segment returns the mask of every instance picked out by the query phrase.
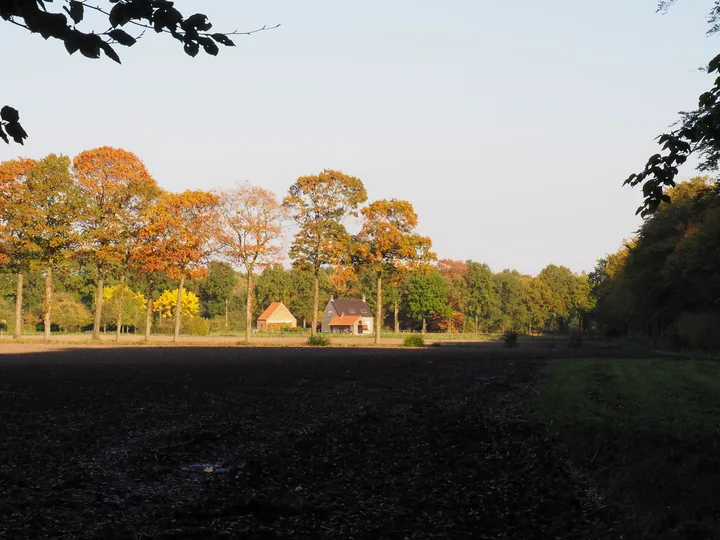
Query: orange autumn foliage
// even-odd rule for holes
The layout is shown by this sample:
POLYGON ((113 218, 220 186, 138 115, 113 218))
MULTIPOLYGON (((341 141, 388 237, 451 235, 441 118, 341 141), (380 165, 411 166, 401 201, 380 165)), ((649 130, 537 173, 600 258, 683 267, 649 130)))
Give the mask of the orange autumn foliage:
POLYGON ((83 203, 83 209, 80 225, 84 235, 84 252, 97 266, 102 276, 110 266, 127 262, 137 238, 138 231, 146 221, 149 208, 155 203, 160 193, 159 188, 141 160, 134 154, 123 149, 108 147, 102 147, 81 152, 73 161, 73 169, 83 203))
POLYGON ((218 197, 210 192, 189 190, 178 194, 169 193, 164 195, 159 203, 151 209, 149 222, 137 232, 141 239, 132 256, 133 265, 144 272, 164 271, 171 279, 178 279, 182 277, 201 277, 206 270, 204 265, 214 249, 213 241, 217 219, 218 197))

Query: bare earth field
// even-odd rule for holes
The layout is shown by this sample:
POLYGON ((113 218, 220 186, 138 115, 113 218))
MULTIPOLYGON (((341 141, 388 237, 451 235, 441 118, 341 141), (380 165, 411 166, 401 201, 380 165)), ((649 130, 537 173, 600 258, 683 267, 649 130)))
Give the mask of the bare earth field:
POLYGON ((0 371, 0 538, 318 538, 569 539, 614 537, 606 511, 592 486, 563 457, 554 440, 524 414, 543 360, 528 352, 456 346, 416 350, 351 348, 335 349, 232 347, 67 348, 73 345, 17 345, 1 344, 0 371))

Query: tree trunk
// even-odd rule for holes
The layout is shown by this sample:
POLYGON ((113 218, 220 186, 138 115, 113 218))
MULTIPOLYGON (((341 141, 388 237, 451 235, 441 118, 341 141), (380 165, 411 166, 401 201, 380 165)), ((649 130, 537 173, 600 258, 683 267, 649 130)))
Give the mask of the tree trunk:
POLYGON ((450 335, 452 334, 453 324, 453 315, 451 314, 448 318, 448 334, 450 335))
POLYGON ((123 272, 121 276, 119 287, 118 311, 117 320, 116 338, 115 341, 119 343, 122 331, 122 321, 123 317, 124 305, 125 273, 123 272))
POLYGON ((150 339, 150 337, 152 322, 152 301, 150 293, 148 297, 146 309, 145 332, 144 339, 147 343, 150 339))
POLYGON ((476 313, 475 318, 475 334, 477 335, 479 332, 478 320, 478 316, 476 313))
POLYGON ((226 298, 225 307, 225 328, 226 332, 228 328, 229 315, 228 317, 229 303, 229 298, 226 298))
POLYGON ((181 317, 181 304, 185 277, 183 273, 180 279, 178 290, 178 295, 176 308, 175 313, 175 320, 174 327, 173 342, 177 342, 179 338, 180 331, 181 317))
POLYGON ((399 311, 399 301, 396 299, 394 303, 394 331, 396 334, 400 332, 399 323, 398 313, 399 311))
POLYGON ((303 317, 303 329, 306 329, 307 327, 307 322, 306 317, 303 317))
POLYGON ((379 273, 377 280, 376 305, 376 317, 375 340, 376 344, 380 343, 381 337, 381 331, 383 318, 382 317, 382 278, 379 273))
POLYGON ((319 276, 318 272, 315 272, 314 277, 313 309, 312 319, 311 336, 315 336, 317 333, 318 313, 319 305, 319 276))
POLYGON ((47 341, 51 338, 51 313, 52 293, 53 277, 52 268, 48 267, 46 271, 44 298, 44 312, 43 316, 44 328, 44 340, 47 341))
POLYGON ((92 338, 94 340, 101 340, 100 336, 101 316, 103 304, 104 278, 102 275, 100 275, 97 282, 96 299, 96 305, 95 309, 93 329, 92 338))
POLYGON ((13 339, 19 339, 22 334, 22 313, 23 291, 23 279, 24 277, 22 272, 18 272, 17 277, 17 283, 15 309, 15 324, 13 334, 13 339))
POLYGON ((426 334, 426 320, 424 316, 423 315, 422 322, 422 334, 426 334))
POLYGON ((245 338, 245 342, 249 343, 250 341, 252 322, 252 271, 248 269, 247 276, 247 284, 246 307, 246 319, 245 338))

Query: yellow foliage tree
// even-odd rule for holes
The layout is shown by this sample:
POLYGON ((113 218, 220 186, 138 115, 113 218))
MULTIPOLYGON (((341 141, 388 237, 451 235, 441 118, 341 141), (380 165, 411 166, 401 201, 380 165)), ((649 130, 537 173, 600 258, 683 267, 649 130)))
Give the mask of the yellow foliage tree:
MULTIPOLYGON (((159 298, 153 302, 153 311, 161 314, 161 318, 172 319, 174 316, 179 294, 177 289, 171 291, 165 290, 159 298)), ((200 310, 200 302, 198 297, 195 293, 184 290, 182 292, 180 309, 181 315, 187 315, 192 316, 198 314, 200 310)))

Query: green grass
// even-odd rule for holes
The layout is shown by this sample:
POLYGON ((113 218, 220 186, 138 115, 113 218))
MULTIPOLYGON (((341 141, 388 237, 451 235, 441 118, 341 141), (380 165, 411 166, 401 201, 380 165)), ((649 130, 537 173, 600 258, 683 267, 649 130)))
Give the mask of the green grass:
POLYGON ((590 360, 558 360, 550 363, 540 383, 535 412, 546 426, 562 440, 575 462, 588 468, 599 481, 614 508, 618 508, 620 521, 630 538, 666 540, 720 538, 720 363, 688 360, 590 360))

